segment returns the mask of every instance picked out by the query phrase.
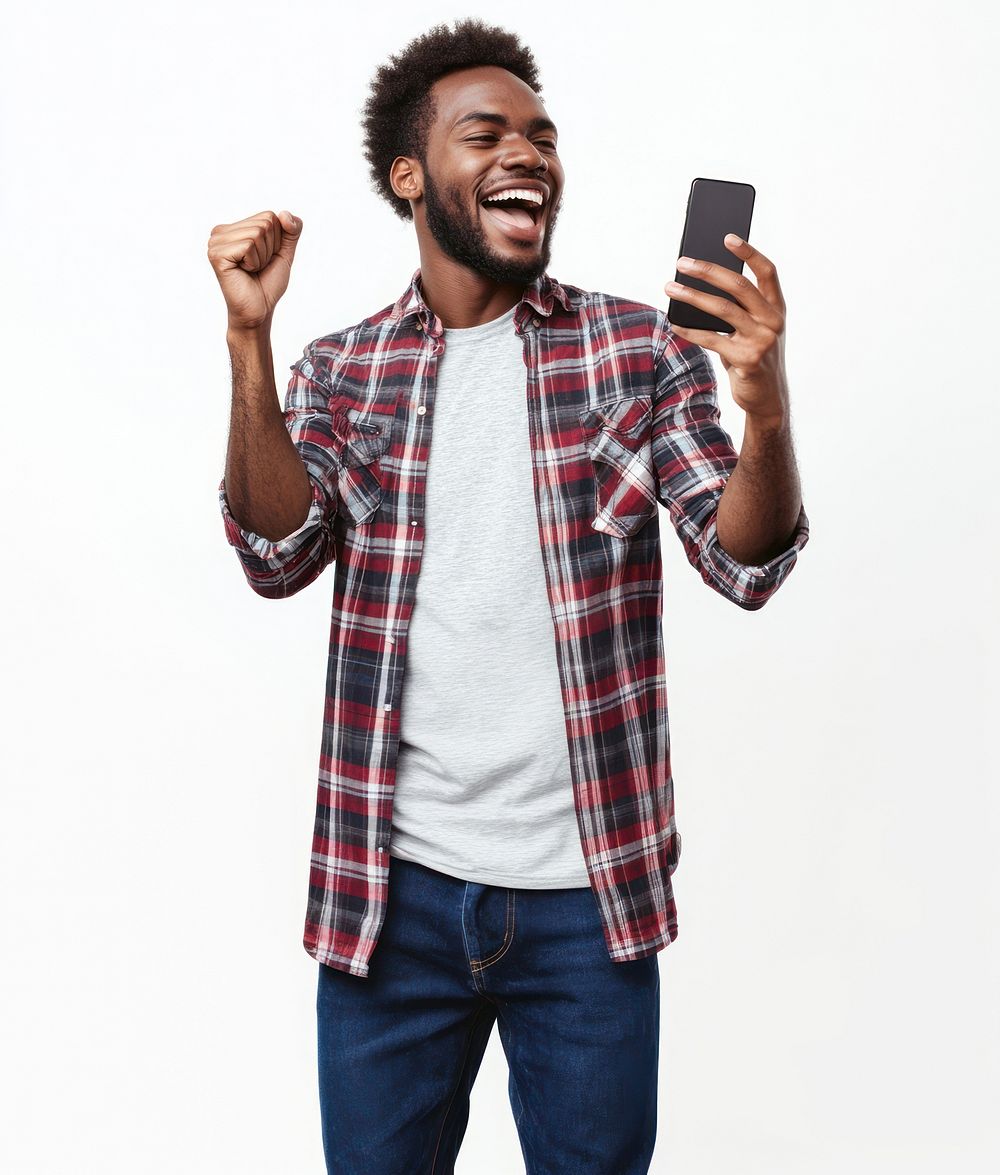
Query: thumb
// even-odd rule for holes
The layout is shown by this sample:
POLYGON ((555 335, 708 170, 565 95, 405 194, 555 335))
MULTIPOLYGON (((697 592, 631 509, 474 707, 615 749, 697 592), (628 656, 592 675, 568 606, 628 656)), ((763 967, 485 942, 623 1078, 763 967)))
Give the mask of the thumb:
POLYGON ((290 265, 292 261, 302 227, 302 221, 287 210, 282 210, 278 215, 282 228, 282 242, 279 251, 290 265))

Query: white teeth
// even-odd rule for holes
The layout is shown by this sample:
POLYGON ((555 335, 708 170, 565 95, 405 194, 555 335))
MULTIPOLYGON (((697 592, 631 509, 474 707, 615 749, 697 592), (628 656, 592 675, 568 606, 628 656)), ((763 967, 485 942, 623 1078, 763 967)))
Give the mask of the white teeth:
POLYGON ((520 189, 512 188, 494 194, 482 202, 489 203, 494 201, 518 198, 529 200, 540 206, 544 203, 544 198, 541 192, 534 189, 520 189))

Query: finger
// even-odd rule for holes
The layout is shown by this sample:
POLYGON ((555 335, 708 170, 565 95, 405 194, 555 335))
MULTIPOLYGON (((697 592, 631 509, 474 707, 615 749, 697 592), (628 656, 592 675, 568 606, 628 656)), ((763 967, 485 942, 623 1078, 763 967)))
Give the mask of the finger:
MULTIPOLYGON (((248 239, 255 242, 256 267, 261 270, 267 265, 276 248, 275 235, 275 217, 273 212, 266 211, 248 218, 231 226, 233 240, 241 245, 248 239)), ((223 246, 231 244, 223 233, 223 246)))
POLYGON ((278 215, 283 227, 280 246, 278 252, 291 267, 301 230, 302 222, 287 210, 283 210, 283 214, 278 215))
POLYGON ((719 354, 724 366, 728 367, 733 360, 730 351, 731 336, 723 333, 676 326, 668 321, 668 328, 669 332, 679 336, 687 341, 719 354))
POLYGON ((283 228, 279 217, 272 211, 267 213, 266 227, 267 233, 268 261, 280 249, 282 240, 283 228))
POLYGON ((270 221, 269 213, 265 215, 258 229, 257 246, 262 268, 266 267, 273 252, 274 229, 270 221))
POLYGON ((242 258, 237 261, 241 267, 249 272, 258 272, 262 267, 259 252, 257 246, 257 242, 255 238, 250 238, 245 241, 242 258))
POLYGON ((745 308, 721 295, 713 295, 678 283, 670 282, 663 287, 670 297, 696 306, 731 324, 735 328, 750 332, 757 321, 745 308))
POLYGON ((248 233, 265 223, 267 213, 261 213, 235 222, 218 224, 212 229, 213 234, 219 236, 237 235, 244 238, 248 233))
POLYGON ((259 239, 261 243, 261 253, 263 253, 266 236, 264 232, 265 222, 259 218, 254 217, 226 226, 217 226, 213 231, 212 241, 224 256, 230 256, 232 249, 236 246, 243 247, 246 241, 259 239))
POLYGON ((269 212, 265 226, 267 249, 266 263, 268 264, 282 249, 284 230, 280 219, 275 213, 269 212))
POLYGON ((278 215, 278 220, 281 227, 283 240, 286 238, 297 238, 301 231, 302 227, 302 220, 287 210, 282 210, 278 215))
POLYGON ((703 281, 719 289, 730 291, 740 305, 744 307, 755 317, 774 329, 780 329, 780 313, 770 304, 757 286, 743 274, 734 272, 723 265, 696 258, 678 258, 677 269, 683 275, 703 281))
POLYGON ((243 235, 238 237, 234 236, 226 240, 212 242, 211 255, 232 265, 252 272, 256 263, 256 254, 251 252, 253 245, 253 238, 243 235))
POLYGON ((724 239, 725 246, 744 260, 756 277, 759 290, 771 305, 784 317, 786 308, 776 268, 772 261, 748 242, 744 241, 735 234, 729 233, 724 239))

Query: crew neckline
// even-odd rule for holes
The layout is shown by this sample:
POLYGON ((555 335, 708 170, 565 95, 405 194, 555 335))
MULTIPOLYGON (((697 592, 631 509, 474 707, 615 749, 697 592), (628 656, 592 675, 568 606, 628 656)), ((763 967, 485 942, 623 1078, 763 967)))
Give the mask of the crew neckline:
POLYGON ((448 340, 453 342, 476 339, 495 334, 503 333, 513 320, 519 304, 515 303, 507 312, 492 320, 468 328, 444 328, 444 334, 448 340))

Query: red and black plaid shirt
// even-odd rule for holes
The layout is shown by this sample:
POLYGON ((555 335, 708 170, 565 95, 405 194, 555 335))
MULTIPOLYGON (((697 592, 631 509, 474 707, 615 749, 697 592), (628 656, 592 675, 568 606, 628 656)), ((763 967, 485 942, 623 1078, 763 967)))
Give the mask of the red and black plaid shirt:
MULTIPOLYGON (((546 273, 525 288, 513 322, 522 340, 538 532, 550 605, 579 833, 611 960, 633 960, 666 947, 678 934, 671 879, 682 848, 675 822, 662 625, 662 577, 658 503, 664 504, 689 560, 706 584, 743 609, 758 609, 780 587, 808 539, 809 523, 803 508, 789 549, 762 566, 743 565, 721 548, 716 535, 717 502, 739 457, 720 421, 715 374, 707 351, 673 334, 663 312, 649 305, 561 284, 546 273)), ((313 959, 364 977, 386 913, 393 798, 409 623, 416 598, 425 539, 425 480, 432 449, 437 365, 445 347, 442 322, 424 302, 419 267, 399 299, 366 320, 311 342, 292 368, 285 403, 285 424, 310 476, 313 498, 305 525, 276 543, 239 528, 229 510, 223 481, 218 488, 226 535, 253 590, 266 598, 286 598, 308 586, 333 562, 333 603, 317 801, 303 945, 313 959)), ((488 543, 502 562, 505 535, 478 531, 469 518, 469 543, 488 543)))

